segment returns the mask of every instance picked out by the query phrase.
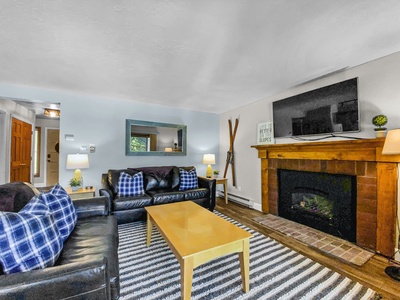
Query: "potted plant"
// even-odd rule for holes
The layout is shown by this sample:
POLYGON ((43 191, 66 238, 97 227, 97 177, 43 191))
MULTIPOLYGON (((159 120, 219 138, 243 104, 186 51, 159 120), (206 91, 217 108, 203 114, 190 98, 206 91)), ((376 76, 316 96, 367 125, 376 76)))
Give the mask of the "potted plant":
POLYGON ((376 131, 376 137, 383 137, 385 136, 386 128, 384 127, 383 126, 387 124, 388 120, 387 116, 383 115, 377 115, 372 118, 372 124, 376 126, 377 128, 373 129, 376 131))
POLYGON ((221 171, 217 170, 213 170, 214 177, 217 178, 219 177, 219 172, 221 171))
POLYGON ((81 184, 81 179, 75 178, 75 177, 71 179, 70 179, 69 183, 72 189, 72 191, 77 191, 79 188, 81 184))

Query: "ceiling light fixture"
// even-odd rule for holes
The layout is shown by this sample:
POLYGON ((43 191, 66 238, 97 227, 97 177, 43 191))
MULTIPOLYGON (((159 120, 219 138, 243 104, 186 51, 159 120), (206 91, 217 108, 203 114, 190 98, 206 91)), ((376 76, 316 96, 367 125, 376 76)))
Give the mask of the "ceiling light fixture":
POLYGON ((50 109, 46 109, 48 108, 44 109, 44 114, 45 116, 53 118, 60 117, 60 110, 50 109))

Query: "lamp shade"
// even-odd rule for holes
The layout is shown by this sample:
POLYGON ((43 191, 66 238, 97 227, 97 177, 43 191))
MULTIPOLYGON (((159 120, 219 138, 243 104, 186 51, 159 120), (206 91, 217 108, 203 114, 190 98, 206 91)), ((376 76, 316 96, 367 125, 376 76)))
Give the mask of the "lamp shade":
POLYGON ((89 161, 88 154, 68 154, 67 156, 66 169, 80 169, 89 168, 89 161))
POLYGON ((215 154, 204 154, 203 157, 202 163, 204 164, 211 165, 215 164, 215 154))
POLYGON ((400 129, 396 129, 392 130, 389 130, 387 134, 382 152, 383 155, 389 155, 400 154, 400 129))

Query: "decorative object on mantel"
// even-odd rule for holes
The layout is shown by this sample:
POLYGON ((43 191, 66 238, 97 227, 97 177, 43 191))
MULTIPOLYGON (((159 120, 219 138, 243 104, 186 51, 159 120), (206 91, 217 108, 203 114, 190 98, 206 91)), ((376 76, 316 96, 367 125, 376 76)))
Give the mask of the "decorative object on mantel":
MULTIPOLYGON (((384 146, 382 151, 382 155, 399 155, 400 153, 400 129, 396 129, 394 130, 389 130, 386 138, 384 146)), ((400 281, 400 267, 396 266, 389 266, 385 268, 385 273, 393 279, 400 281)), ((398 240, 398 249, 400 245, 400 240, 398 240)))
POLYGON ((235 126, 233 132, 232 131, 232 122, 230 118, 228 121, 229 128, 230 142, 230 147, 227 153, 227 156, 224 174, 224 176, 222 177, 226 178, 227 171, 230 163, 231 167, 232 173, 232 186, 236 186, 235 172, 234 163, 234 142, 236 134, 239 121, 240 120, 236 118, 235 122, 235 126))
POLYGON ((372 124, 378 127, 374 129, 376 132, 376 137, 379 138, 385 137, 387 128, 381 126, 387 125, 388 120, 387 116, 380 114, 382 115, 377 115, 372 118, 372 124))
POLYGON ((273 127, 273 123, 271 122, 264 122, 266 123, 262 123, 258 124, 257 139, 257 144, 274 144, 273 127))

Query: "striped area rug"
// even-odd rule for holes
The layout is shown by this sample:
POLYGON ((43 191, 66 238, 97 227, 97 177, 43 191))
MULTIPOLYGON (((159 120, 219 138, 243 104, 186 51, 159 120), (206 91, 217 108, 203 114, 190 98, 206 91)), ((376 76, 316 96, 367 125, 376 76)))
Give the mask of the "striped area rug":
MULTIPOLYGON (((372 290, 335 272, 267 237, 217 212, 215 213, 221 217, 252 233, 254 237, 250 238, 250 290, 247 294, 242 291, 241 284, 240 266, 237 254, 227 255, 209 262, 196 268, 193 276, 192 299, 321 299, 378 299, 378 295, 372 290)), ((121 299, 180 299, 180 267, 177 260, 157 230, 153 227, 152 241, 150 247, 146 247, 146 221, 137 222, 119 225, 120 242, 119 251, 120 271, 121 299)))

